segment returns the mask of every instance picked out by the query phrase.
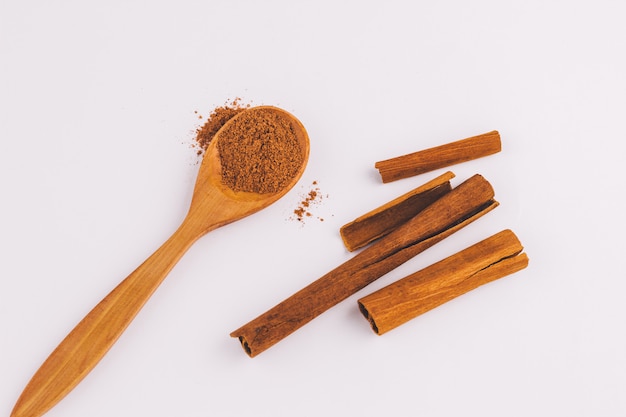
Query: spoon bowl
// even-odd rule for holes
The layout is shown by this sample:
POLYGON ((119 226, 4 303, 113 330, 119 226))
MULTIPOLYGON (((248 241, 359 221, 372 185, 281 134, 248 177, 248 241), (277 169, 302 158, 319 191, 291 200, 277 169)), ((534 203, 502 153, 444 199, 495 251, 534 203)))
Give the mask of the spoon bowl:
POLYGON ((264 208, 275 202, 283 196, 297 183, 305 169, 309 154, 309 140, 307 132, 301 122, 292 115, 284 110, 271 106, 260 106, 245 110, 232 118, 218 131, 206 150, 203 159, 198 175, 187 220, 192 216, 197 223, 196 227, 205 233, 216 228, 240 219, 264 208), (293 131, 302 151, 302 163, 299 169, 289 183, 278 191, 273 193, 260 193, 241 191, 234 191, 222 182, 222 166, 217 145, 221 136, 232 126, 243 113, 248 114, 252 112, 270 112, 290 121, 293 131))
POLYGON ((112 346, 181 257, 197 239, 210 231, 254 213, 268 206, 286 194, 299 180, 305 169, 309 154, 309 139, 304 126, 290 113, 272 106, 260 106, 245 110, 233 117, 218 131, 206 150, 198 174, 189 210, 180 226, 167 241, 91 310, 65 338, 44 362, 27 385, 13 409, 11 417, 39 417, 51 408, 74 388, 93 368, 112 346), (286 184, 275 192, 263 193, 235 191, 224 184, 221 161, 218 144, 221 136, 231 128, 238 118, 249 117, 262 117, 263 114, 272 115, 288 123, 299 144, 301 164, 286 184))

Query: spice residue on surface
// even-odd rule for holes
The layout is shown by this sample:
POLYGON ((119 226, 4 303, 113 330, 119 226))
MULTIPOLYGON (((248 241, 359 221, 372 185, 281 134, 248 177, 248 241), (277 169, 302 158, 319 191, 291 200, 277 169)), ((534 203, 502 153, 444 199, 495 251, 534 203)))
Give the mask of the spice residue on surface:
POLYGON ((234 191, 239 191, 261 193, 274 193, 283 190, 298 173, 305 162, 304 153, 297 135, 297 129, 289 118, 281 113, 267 109, 256 108, 245 112, 228 124, 225 129, 220 131, 220 136, 217 146, 221 164, 222 176, 222 183, 234 191))
POLYGON ((324 221, 324 218, 318 216, 314 216, 312 210, 313 207, 321 203, 324 196, 321 192, 317 181, 313 181, 311 185, 310 191, 302 196, 297 208, 293 210, 293 219, 302 222, 309 218, 315 218, 320 221, 324 221))
MULTIPOLYGON (((235 99, 228 101, 223 105, 212 110, 203 126, 198 128, 196 131, 196 136, 194 146, 197 150, 197 155, 201 155, 207 148, 209 144, 219 129, 229 120, 238 113, 249 108, 251 104, 242 104, 240 97, 235 99)), ((199 119, 203 119, 202 115, 195 111, 199 119)))

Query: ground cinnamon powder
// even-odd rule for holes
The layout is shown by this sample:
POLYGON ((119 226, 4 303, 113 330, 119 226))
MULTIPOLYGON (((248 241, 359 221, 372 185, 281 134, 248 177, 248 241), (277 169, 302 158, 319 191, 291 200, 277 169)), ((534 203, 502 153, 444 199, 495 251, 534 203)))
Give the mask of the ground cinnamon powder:
MULTIPOLYGON (((199 155, 203 153, 207 148, 209 144, 219 129, 231 118, 241 112, 250 107, 250 104, 243 105, 240 98, 236 98, 231 101, 227 102, 223 105, 215 108, 209 115, 204 125, 196 130, 195 146, 198 148, 197 153, 199 155)), ((198 118, 203 118, 200 114, 198 118)))
MULTIPOLYGON (((313 217, 313 213, 311 211, 311 205, 319 204, 323 196, 318 185, 317 181, 313 181, 310 191, 303 196, 297 208, 293 210, 293 212, 295 219, 301 222, 304 222, 305 218, 313 217)), ((325 220, 321 217, 317 217, 321 222, 325 220)))
POLYGON ((222 183, 235 191, 240 191, 260 193, 274 193, 283 189, 296 175, 303 163, 303 152, 291 121, 278 113, 262 109, 252 109, 242 113, 224 128, 220 132, 220 136, 217 145, 220 158, 222 174, 222 183))

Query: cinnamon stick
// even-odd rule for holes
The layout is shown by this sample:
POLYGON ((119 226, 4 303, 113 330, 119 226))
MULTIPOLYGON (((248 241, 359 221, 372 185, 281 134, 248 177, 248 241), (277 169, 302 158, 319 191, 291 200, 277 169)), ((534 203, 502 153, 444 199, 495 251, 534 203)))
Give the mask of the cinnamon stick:
POLYGON ((391 284, 373 293, 358 300, 359 309, 369 321, 374 332, 381 335, 440 305, 487 283, 518 271, 526 267, 528 263, 528 259, 519 240, 511 230, 504 230, 443 260, 391 284))
POLYGON ((426 207, 451 190, 450 180, 455 176, 449 171, 434 179, 359 217, 341 227, 340 232, 344 244, 350 252, 360 248, 385 235, 417 214, 426 207))
POLYGON ((433 203, 407 222, 382 238, 366 247, 355 256, 235 331, 231 332, 232 337, 238 338, 247 354, 253 357, 272 346, 324 312, 414 256, 495 208, 498 204, 494 199, 494 193, 490 184, 481 175, 475 175, 433 203))
POLYGON ((383 183, 386 183, 431 171, 437 169, 468 161, 496 153, 501 150, 501 144, 499 132, 494 130, 490 132, 431 148, 381 161, 375 163, 375 168, 379 170, 383 183))

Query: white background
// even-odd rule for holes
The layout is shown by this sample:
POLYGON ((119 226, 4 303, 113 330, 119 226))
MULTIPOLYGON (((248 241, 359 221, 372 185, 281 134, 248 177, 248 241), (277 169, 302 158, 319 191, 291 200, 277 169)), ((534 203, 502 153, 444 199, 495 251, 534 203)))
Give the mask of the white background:
POLYGON ((202 115, 236 96, 248 103, 277 105, 293 113, 307 126, 311 139, 310 162, 300 183, 279 202, 258 214, 208 234, 192 247, 100 365, 47 416, 318 416, 323 415, 396 416, 626 416, 626 318, 624 258, 624 151, 626 103, 626 6, 622 0, 377 2, 371 1, 158 1, 0 1, 0 9, 0 415, 8 416, 23 387, 58 342, 101 298, 157 248, 176 229, 186 212, 199 162, 190 145, 202 115), (350 257, 338 235, 339 226, 440 174, 444 170, 382 185, 373 162, 497 129, 502 134, 503 150, 499 154, 453 167, 454 185, 479 172, 493 184, 500 207, 334 308, 252 360, 229 333, 350 257), (531 261, 527 269, 463 296, 379 338, 357 310, 356 299, 505 228, 511 228, 523 243, 531 261), (289 217, 314 180, 325 197, 304 225, 289 217))

